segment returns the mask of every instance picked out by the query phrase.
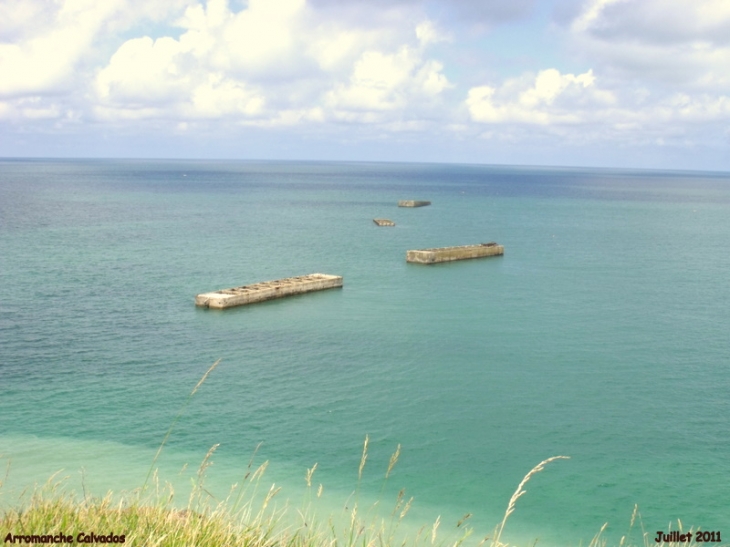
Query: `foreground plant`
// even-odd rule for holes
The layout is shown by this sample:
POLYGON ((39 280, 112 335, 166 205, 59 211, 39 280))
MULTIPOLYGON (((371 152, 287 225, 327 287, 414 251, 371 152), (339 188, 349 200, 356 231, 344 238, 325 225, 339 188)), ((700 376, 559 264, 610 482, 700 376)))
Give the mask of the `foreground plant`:
MULTIPOLYGON (((84 497, 81 501, 73 494, 64 493, 61 482, 52 477, 45 486, 34 491, 28 500, 19 500, 15 508, 4 510, 0 518, 0 536, 6 544, 50 543, 113 544, 153 547, 403 547, 462 547, 474 531, 466 524, 472 515, 467 513, 451 531, 442 532, 440 515, 431 525, 424 525, 415 533, 401 532, 401 525, 415 500, 401 489, 389 514, 380 516, 381 499, 363 509, 360 505, 360 487, 368 456, 369 436, 365 437, 357 477, 357 486, 351 497, 352 510, 346 504, 341 518, 332 515, 318 519, 313 509, 313 502, 322 496, 323 487, 320 483, 313 498, 312 480, 317 467, 316 463, 304 473, 308 491, 303 504, 294 517, 288 500, 279 507, 276 502, 281 489, 273 485, 263 493, 259 493, 260 484, 268 465, 268 461, 253 469, 255 450, 240 484, 234 485, 226 499, 218 503, 206 490, 205 477, 218 445, 211 447, 201 462, 185 508, 181 509, 174 504, 175 494, 170 484, 160 486, 155 465, 174 428, 195 394, 218 364, 218 360, 205 373, 185 400, 158 449, 142 486, 136 493, 123 497, 110 494, 101 499, 84 497)), ((510 499, 503 518, 492 534, 490 547, 508 547, 502 538, 508 518, 515 511, 517 500, 526 493, 525 486, 534 475, 544 470, 545 465, 568 456, 554 456, 539 463, 526 474, 510 499)), ((642 547, 698 547, 696 542, 654 542, 642 526, 642 547)), ((390 458, 380 492, 381 498, 388 480, 400 456, 401 448, 399 444, 390 458)), ((587 547, 606 547, 605 524, 587 547)), ((618 547, 633 545, 628 539, 639 514, 635 506, 628 533, 622 537, 618 547)), ((489 535, 477 542, 476 547, 481 547, 490 540, 489 535)), ((682 537, 681 533, 666 537, 682 537)))

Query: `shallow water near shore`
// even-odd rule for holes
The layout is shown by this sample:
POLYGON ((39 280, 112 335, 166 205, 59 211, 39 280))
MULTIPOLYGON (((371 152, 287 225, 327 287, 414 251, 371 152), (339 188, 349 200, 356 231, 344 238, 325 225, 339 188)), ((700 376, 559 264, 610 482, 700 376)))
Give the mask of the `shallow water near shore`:
POLYGON ((537 462, 558 454, 572 458, 554 462, 529 482, 502 540, 568 545, 587 544, 606 521, 612 542, 625 533, 636 503, 647 531, 666 530, 670 520, 712 531, 728 527, 730 452, 730 338, 727 236, 730 231, 730 174, 409 164, 162 161, 4 160, 0 162, 0 454, 11 466, 2 501, 63 468, 77 489, 82 467, 87 488, 99 494, 140 487, 158 446, 194 385, 213 362, 222 359, 178 421, 159 462, 162 476, 174 482, 185 462, 194 470, 212 445, 220 443, 210 473, 211 492, 222 498, 244 470, 259 443, 256 462, 272 461, 266 477, 301 500, 306 469, 318 462, 314 483, 322 483, 334 508, 356 488, 363 438, 370 435, 370 453, 360 489, 363 498, 390 503, 402 487, 414 496, 418 519, 441 517, 444 531, 469 512, 478 531, 489 532, 499 521, 519 481, 537 462), (195 308, 195 293, 314 272, 344 275, 344 288, 224 311, 195 308), (405 250, 485 242, 503 243, 506 256, 431 266, 405 264, 405 250), (401 459, 383 489, 388 458, 401 443, 401 459), (397 208, 399 199, 427 199, 433 205, 416 209, 397 208), (395 220, 396 227, 375 227, 375 217, 395 220))

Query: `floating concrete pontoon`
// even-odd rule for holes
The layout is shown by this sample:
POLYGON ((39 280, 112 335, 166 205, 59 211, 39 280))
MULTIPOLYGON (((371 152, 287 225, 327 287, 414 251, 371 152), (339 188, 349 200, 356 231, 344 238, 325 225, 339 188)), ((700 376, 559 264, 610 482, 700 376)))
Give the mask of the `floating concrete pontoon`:
POLYGON ((372 220, 376 225, 381 226, 395 226, 395 224, 392 220, 379 218, 376 218, 372 220))
POLYGON ((431 201, 405 200, 398 201, 398 207, 419 207, 431 205, 431 201))
POLYGON ((326 289, 343 287, 343 278, 339 276, 316 273, 308 275, 258 283, 234 288, 220 290, 196 295, 195 304, 199 306, 220 309, 249 304, 272 299, 326 289))
POLYGON ((504 254, 504 247, 494 242, 480 244, 418 250, 409 250, 406 254, 406 261, 416 263, 429 264, 459 260, 502 255, 504 254))

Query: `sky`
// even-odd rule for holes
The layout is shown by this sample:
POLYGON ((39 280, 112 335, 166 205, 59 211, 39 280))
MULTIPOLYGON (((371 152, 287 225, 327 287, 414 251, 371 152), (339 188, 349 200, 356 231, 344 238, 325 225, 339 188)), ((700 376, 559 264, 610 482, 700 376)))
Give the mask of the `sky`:
POLYGON ((68 157, 197 158, 427 162, 680 169, 730 171, 730 0, 0 0, 0 157, 68 157))

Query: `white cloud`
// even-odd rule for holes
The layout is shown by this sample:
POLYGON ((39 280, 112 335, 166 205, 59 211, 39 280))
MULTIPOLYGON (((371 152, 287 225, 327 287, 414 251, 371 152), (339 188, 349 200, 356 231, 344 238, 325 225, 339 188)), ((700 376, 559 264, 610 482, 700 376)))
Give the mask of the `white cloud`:
POLYGON ((49 27, 57 9, 53 0, 4 0, 0 5, 0 19, 3 23, 0 27, 0 42, 14 42, 22 40, 26 37, 27 30, 33 26, 45 28, 49 27))
POLYGON ((21 120, 42 120, 55 119, 64 114, 60 105, 56 103, 43 101, 41 97, 26 97, 24 98, 0 102, 0 119, 7 119, 16 121, 21 120))
POLYGON ((421 100, 434 98, 450 85, 441 72, 442 66, 436 61, 423 62, 417 52, 409 48, 405 47, 396 53, 388 54, 376 51, 366 51, 355 64, 351 77, 347 84, 340 84, 327 94, 327 104, 336 110, 375 111, 402 109, 413 99, 421 100))
POLYGON ((466 105, 473 120, 486 123, 518 123, 543 125, 550 124, 574 124, 588 121, 593 108, 614 104, 616 99, 611 92, 598 88, 595 84, 596 80, 591 70, 579 75, 561 74, 557 69, 547 69, 540 72, 532 78, 524 78, 508 80, 499 88, 488 86, 478 86, 470 89, 466 101, 466 105))
MULTIPOLYGON (((39 31, 28 36, 23 33, 15 43, 0 43, 0 94, 5 96, 49 91, 69 78, 76 63, 87 49, 102 20, 115 10, 114 3, 98 3, 91 0, 67 0, 54 14, 54 24, 49 28, 36 27, 39 31)), ((28 18, 36 13, 40 4, 31 4, 23 9, 17 2, 10 18, 24 27, 28 26, 28 18)))
POLYGON ((718 45, 730 43, 730 4, 725 0, 675 0, 668 2, 661 0, 594 0, 586 5, 584 10, 573 22, 572 31, 582 33, 588 33, 599 39, 609 39, 632 40, 642 43, 651 43, 668 45, 684 42, 699 41, 718 45))
POLYGON ((590 143, 613 147, 640 146, 674 143, 689 147, 717 138, 730 123, 730 95, 680 92, 664 93, 643 88, 599 86, 601 79, 595 76, 592 70, 577 75, 561 73, 555 69, 546 69, 535 75, 507 80, 500 85, 484 85, 471 88, 464 103, 472 120, 485 126, 499 126, 499 132, 488 131, 482 134, 483 138, 529 142, 548 135, 567 146, 590 143), (529 134, 525 132, 528 127, 533 128, 529 134))
POLYGON ((249 89, 243 84, 224 80, 222 76, 210 74, 207 82, 196 87, 192 92, 189 116, 217 117, 232 113, 238 113, 247 116, 255 116, 262 113, 265 104, 265 100, 257 91, 249 89))
POLYGON ((534 107, 542 103, 549 105, 553 103, 555 99, 570 87, 586 89, 593 86, 595 79, 591 70, 577 76, 572 74, 562 75, 555 69, 548 69, 540 72, 535 79, 535 86, 527 90, 519 97, 519 103, 526 107, 534 107))
MULTIPOLYGON (((247 9, 234 15, 228 12, 229 22, 222 25, 222 36, 217 45, 218 50, 213 60, 219 66, 224 69, 238 71, 243 75, 267 76, 291 72, 297 70, 292 61, 298 57, 297 45, 305 30, 302 27, 305 5, 304 0, 251 0, 247 9)), ((215 0, 220 3, 225 4, 224 0, 215 0)))
POLYGON ((178 7, 185 0, 168 0, 161 2, 146 2, 142 0, 61 0, 54 2, 47 0, 11 0, 0 5, 0 18, 3 22, 3 29, 0 34, 0 96, 6 97, 42 93, 60 93, 77 85, 78 71, 83 61, 95 57, 93 45, 103 31, 113 28, 117 30, 122 29, 133 20, 164 17, 168 12, 178 7))
POLYGON ((578 51, 608 78, 623 79, 632 78, 660 85, 706 91, 730 91, 730 3, 726 0, 674 0, 670 2, 663 0, 594 0, 585 5, 583 11, 574 20, 569 29, 573 47, 578 51))
POLYGON ((255 131, 309 142, 311 134, 356 143, 360 139, 399 142, 438 142, 437 149, 478 136, 507 143, 595 143, 621 146, 660 142, 726 142, 730 118, 730 3, 725 0, 570 0, 572 20, 546 29, 540 15, 522 27, 521 19, 535 12, 533 0, 511 2, 464 0, 246 0, 0 0, 0 131, 61 136, 64 127, 78 135, 91 128, 123 128, 126 134, 152 129, 182 136, 204 129, 223 139, 237 131, 255 131), (505 32, 478 32, 506 21, 513 23, 505 32))
POLYGON ((448 34, 445 33, 436 27, 433 22, 429 20, 425 20, 419 24, 415 29, 416 35, 422 47, 426 46, 433 43, 444 42, 448 42, 452 41, 452 37, 448 34))
POLYGON ((432 23, 425 21, 414 27, 389 27, 379 30, 348 27, 337 21, 316 18, 303 0, 251 0, 246 9, 233 13, 225 0, 209 0, 206 5, 190 6, 176 23, 185 30, 178 38, 134 38, 122 44, 96 78, 97 96, 107 117, 116 108, 125 119, 131 109, 155 115, 219 118, 233 116, 237 119, 282 125, 337 119, 358 120, 365 123, 397 119, 401 110, 430 105, 449 85, 439 62, 423 57, 428 44, 443 39, 432 23), (392 114, 383 118, 384 111, 392 114))
POLYGON ((534 135, 542 134, 560 138, 563 143, 594 142, 612 146, 644 145, 673 142, 690 147, 719 137, 730 123, 730 1, 721 0, 590 0, 584 2, 565 29, 566 43, 576 54, 573 60, 593 66, 592 70, 578 74, 567 74, 556 69, 540 70, 519 78, 512 78, 473 87, 468 92, 465 105, 472 120, 481 124, 499 124, 500 138, 510 135, 522 142, 537 138, 524 133, 524 127, 532 127, 534 135))
POLYGON ((180 66, 181 47, 179 42, 169 37, 160 38, 154 41, 148 37, 131 39, 124 43, 111 58, 109 65, 100 72, 96 80, 96 87, 101 99, 119 103, 157 103, 174 101, 184 93, 189 84, 190 77, 180 66))
POLYGON ((628 0, 595 0, 586 3, 585 8, 573 22, 572 29, 576 32, 584 32, 589 31, 592 27, 597 26, 602 16, 605 9, 612 4, 615 4, 621 2, 625 2, 628 0))

